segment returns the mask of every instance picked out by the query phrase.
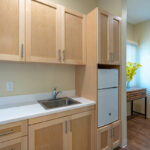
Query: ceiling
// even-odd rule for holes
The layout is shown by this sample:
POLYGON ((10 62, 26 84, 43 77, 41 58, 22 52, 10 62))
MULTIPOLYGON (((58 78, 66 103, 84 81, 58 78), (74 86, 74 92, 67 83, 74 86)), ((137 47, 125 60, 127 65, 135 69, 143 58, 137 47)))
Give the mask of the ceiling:
POLYGON ((150 20, 150 0, 127 0, 128 17, 128 22, 132 24, 137 24, 147 20, 150 20))

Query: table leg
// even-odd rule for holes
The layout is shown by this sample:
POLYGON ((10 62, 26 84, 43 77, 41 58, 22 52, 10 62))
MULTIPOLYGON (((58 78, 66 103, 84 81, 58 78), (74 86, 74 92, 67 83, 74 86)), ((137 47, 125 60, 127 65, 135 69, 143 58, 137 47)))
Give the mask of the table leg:
POLYGON ((147 117, 147 97, 145 97, 145 120, 147 117))
POLYGON ((131 101, 131 116, 133 116, 133 101, 131 101))

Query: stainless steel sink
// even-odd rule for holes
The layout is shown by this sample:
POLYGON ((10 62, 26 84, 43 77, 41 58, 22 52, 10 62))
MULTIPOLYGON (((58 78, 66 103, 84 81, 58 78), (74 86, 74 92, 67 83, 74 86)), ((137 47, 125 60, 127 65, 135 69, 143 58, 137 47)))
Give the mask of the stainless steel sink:
POLYGON ((61 107, 68 106, 76 104, 80 104, 80 102, 79 102, 67 97, 62 98, 48 100, 43 100, 37 101, 46 109, 51 109, 61 107))

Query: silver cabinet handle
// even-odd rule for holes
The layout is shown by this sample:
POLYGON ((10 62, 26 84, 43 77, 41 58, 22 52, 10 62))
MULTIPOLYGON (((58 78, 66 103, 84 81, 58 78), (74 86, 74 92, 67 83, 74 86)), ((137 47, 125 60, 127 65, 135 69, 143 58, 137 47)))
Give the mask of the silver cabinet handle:
POLYGON ((114 129, 112 129, 112 136, 114 137, 115 136, 114 133, 114 129))
POLYGON ((72 132, 72 120, 70 120, 70 132, 72 132))
POLYGON ((21 58, 25 57, 24 56, 24 46, 25 45, 21 44, 21 58))
POLYGON ((63 51, 63 62, 65 59, 65 48, 63 51))
POLYGON ((65 120, 65 132, 67 135, 68 129, 67 120, 66 122, 65 120))
POLYGON ((61 61, 61 49, 59 49, 58 52, 58 60, 61 61))
POLYGON ((109 59, 112 63, 114 59, 114 55, 111 51, 109 54, 109 59))
POLYGON ((16 132, 12 129, 7 132, 1 133, 0 136, 4 136, 15 133, 16 132))
POLYGON ((110 137, 112 140, 113 137, 112 128, 111 131, 110 137))

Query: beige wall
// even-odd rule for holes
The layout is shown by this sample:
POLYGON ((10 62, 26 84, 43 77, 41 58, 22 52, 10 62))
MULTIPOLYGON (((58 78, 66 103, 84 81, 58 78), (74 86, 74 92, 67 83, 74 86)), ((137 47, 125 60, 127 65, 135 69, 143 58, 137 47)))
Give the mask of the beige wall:
MULTIPOLYGON (((148 118, 150 118, 150 86, 150 72, 148 68, 149 68, 150 64, 150 32, 150 20, 143 22, 139 24, 135 25, 134 30, 134 39, 138 44, 138 62, 140 62, 142 66, 140 70, 138 78, 140 79, 137 84, 142 87, 147 88, 148 102, 148 118)), ((143 113, 144 111, 144 101, 138 101, 136 102, 135 103, 135 110, 140 112, 143 113)))
MULTIPOLYGON (((51 88, 56 86, 62 90, 71 90, 75 89, 75 71, 74 66, 46 64, 30 64, 10 63, 6 63, 0 62, 0 96, 20 95, 25 94, 36 93, 47 92, 51 91, 51 88), (6 82, 8 81, 13 81, 14 83, 14 91, 12 92, 7 92, 6 89, 6 82)), ((55 2, 59 4, 61 4, 69 8, 79 11, 83 13, 87 13, 97 6, 97 1, 95 0, 51 0, 49 1, 55 2)))
POLYGON ((123 17, 122 16, 122 0, 99 0, 98 4, 99 2, 99 7, 108 11, 117 16, 123 17))
POLYGON ((125 0, 99 0, 99 6, 104 9, 114 14, 115 15, 122 17, 122 146, 128 145, 127 144, 127 122, 126 115, 127 117, 126 96, 126 67, 125 69, 126 63, 126 42, 127 36, 126 38, 127 30, 127 1, 125 0))
POLYGON ((134 41, 134 25, 129 23, 127 25, 127 36, 129 41, 134 41))
POLYGON ((70 8, 74 10, 76 10, 85 14, 86 14, 96 7, 97 7, 98 3, 97 0, 49 0, 49 1, 57 3, 62 5, 68 8, 70 8))
POLYGON ((74 67, 72 66, 59 65, 43 64, 29 64, 9 63, 2 63, 1 61, 0 66, 0 96, 4 96, 28 94, 38 93, 45 92, 49 92, 51 91, 53 87, 57 87, 62 90, 71 90, 75 89, 75 85, 74 82, 75 78, 74 67), (6 82, 9 81, 13 81, 14 83, 14 91, 12 92, 6 92, 6 82))
MULTIPOLYGON (((141 79, 137 83, 138 86, 142 85, 144 87, 148 88, 148 99, 150 99, 149 92, 150 94, 150 83, 149 78, 150 74, 148 70, 146 69, 149 67, 150 51, 150 20, 134 25, 128 24, 128 40, 131 40, 139 44, 138 45, 137 49, 138 51, 138 63, 139 61, 142 65, 141 69, 142 75, 140 75, 145 77, 140 78, 141 77, 139 76, 137 77, 141 79), (146 60, 148 61, 145 61, 146 60)), ((138 111, 139 112, 144 113, 144 101, 139 100, 139 101, 134 102, 134 110, 138 111)), ((150 118, 150 101, 148 101, 148 108, 147 112, 148 114, 148 118, 150 118)), ((130 103, 128 103, 127 111, 129 116, 131 114, 130 107, 130 103)))

